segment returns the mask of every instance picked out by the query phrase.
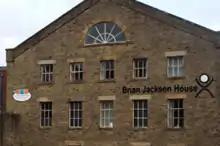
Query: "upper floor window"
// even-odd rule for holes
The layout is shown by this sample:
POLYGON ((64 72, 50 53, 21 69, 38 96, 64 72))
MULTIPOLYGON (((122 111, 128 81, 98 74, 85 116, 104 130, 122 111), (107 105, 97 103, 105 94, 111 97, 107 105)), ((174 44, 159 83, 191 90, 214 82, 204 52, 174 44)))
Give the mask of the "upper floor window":
POLYGON ((122 30, 119 26, 114 23, 110 22, 102 22, 97 24, 96 24, 90 28, 86 35, 84 44, 86 45, 103 44, 116 43, 125 42, 126 40, 126 39, 125 35, 124 30, 122 30))
POLYGON ((100 80, 109 80, 114 79, 115 75, 114 69, 115 69, 114 65, 114 61, 112 60, 103 60, 101 61, 100 62, 100 80))
POLYGON ((183 128, 184 126, 184 112, 183 103, 183 99, 169 99, 168 102, 168 116, 167 114, 168 122, 168 128, 183 128))
POLYGON ((41 67, 41 82, 44 83, 49 83, 53 81, 53 64, 42 64, 41 67))
POLYGON ((40 115, 41 113, 40 120, 41 118, 40 122, 40 126, 43 127, 48 127, 52 126, 52 102, 41 102, 40 105, 40 111, 41 109, 40 115))
POLYGON ((133 124, 134 128, 144 128, 148 126, 148 100, 134 100, 133 103, 133 124))
POLYGON ((137 59, 134 59, 133 62, 133 78, 147 78, 147 58, 141 58, 137 59))
POLYGON ((81 62, 74 62, 76 63, 71 63, 70 66, 70 80, 73 81, 82 81, 83 79, 83 63, 81 62))
POLYGON ((83 105, 82 101, 71 101, 69 105, 69 127, 74 128, 81 128, 83 123, 83 105))
POLYGON ((113 101, 101 101, 100 104, 100 127, 103 128, 113 128, 113 101))
POLYGON ((180 77, 184 76, 184 57, 182 56, 176 56, 172 57, 168 57, 167 64, 168 67, 167 70, 168 77, 180 77))

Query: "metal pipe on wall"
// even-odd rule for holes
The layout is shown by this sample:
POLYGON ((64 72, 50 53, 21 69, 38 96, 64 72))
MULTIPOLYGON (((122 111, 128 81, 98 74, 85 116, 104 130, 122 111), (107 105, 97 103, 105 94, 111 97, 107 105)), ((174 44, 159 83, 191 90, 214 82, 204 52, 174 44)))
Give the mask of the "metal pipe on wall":
POLYGON ((0 74, 0 146, 4 146, 4 104, 3 100, 4 102, 3 95, 3 75, 1 71, 0 74))

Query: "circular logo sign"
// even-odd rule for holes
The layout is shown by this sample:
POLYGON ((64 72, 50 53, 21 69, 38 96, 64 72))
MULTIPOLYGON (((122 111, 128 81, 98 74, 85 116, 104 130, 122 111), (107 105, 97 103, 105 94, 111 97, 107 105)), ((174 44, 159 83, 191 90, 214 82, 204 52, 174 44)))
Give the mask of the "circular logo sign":
POLYGON ((30 94, 28 89, 16 89, 18 90, 14 91, 13 98, 15 100, 21 102, 29 100, 31 98, 31 94, 30 94))

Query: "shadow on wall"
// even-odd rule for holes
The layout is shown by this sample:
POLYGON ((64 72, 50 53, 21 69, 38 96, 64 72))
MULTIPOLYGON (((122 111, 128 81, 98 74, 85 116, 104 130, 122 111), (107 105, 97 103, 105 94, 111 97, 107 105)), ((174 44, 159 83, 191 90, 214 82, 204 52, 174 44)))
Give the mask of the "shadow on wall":
POLYGON ((23 146, 22 142, 19 135, 19 130, 20 118, 20 114, 12 112, 8 112, 3 115, 4 127, 4 146, 23 146))

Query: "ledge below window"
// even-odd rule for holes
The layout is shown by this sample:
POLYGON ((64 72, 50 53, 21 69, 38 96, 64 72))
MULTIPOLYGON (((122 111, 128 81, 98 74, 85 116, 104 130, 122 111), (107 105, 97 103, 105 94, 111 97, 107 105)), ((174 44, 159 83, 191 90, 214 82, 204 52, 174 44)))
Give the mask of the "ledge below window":
POLYGON ((52 129, 52 126, 47 126, 43 127, 45 126, 40 126, 39 129, 42 130, 48 130, 52 129))
POLYGON ((187 130, 183 127, 181 128, 167 128, 164 130, 171 131, 180 131, 187 130))
POLYGON ((78 130, 82 130, 84 128, 82 127, 68 127, 68 130, 76 130, 77 131, 78 130))
POLYGON ((148 127, 143 127, 137 128, 133 127, 133 131, 145 131, 149 129, 148 127))
POLYGON ((114 79, 110 80, 99 80, 98 83, 116 83, 116 80, 114 79))
POLYGON ((166 77, 171 80, 172 80, 185 79, 187 77, 183 76, 176 76, 174 77, 166 77))
POLYGON ((80 80, 76 81, 69 81, 68 84, 84 84, 86 82, 83 80, 80 80))
POLYGON ((99 127, 100 130, 113 130, 113 127, 99 127))
POLYGON ((39 85, 53 85, 54 84, 53 80, 52 82, 40 82, 39 85))
POLYGON ((118 45, 128 44, 132 44, 134 42, 132 41, 128 40, 126 41, 114 43, 110 43, 100 44, 102 43, 98 44, 87 44, 85 45, 84 43, 84 47, 88 47, 97 46, 105 46, 118 45))
POLYGON ((135 82, 136 81, 145 81, 149 80, 148 76, 147 78, 133 78, 128 81, 134 82, 133 81, 135 82))

